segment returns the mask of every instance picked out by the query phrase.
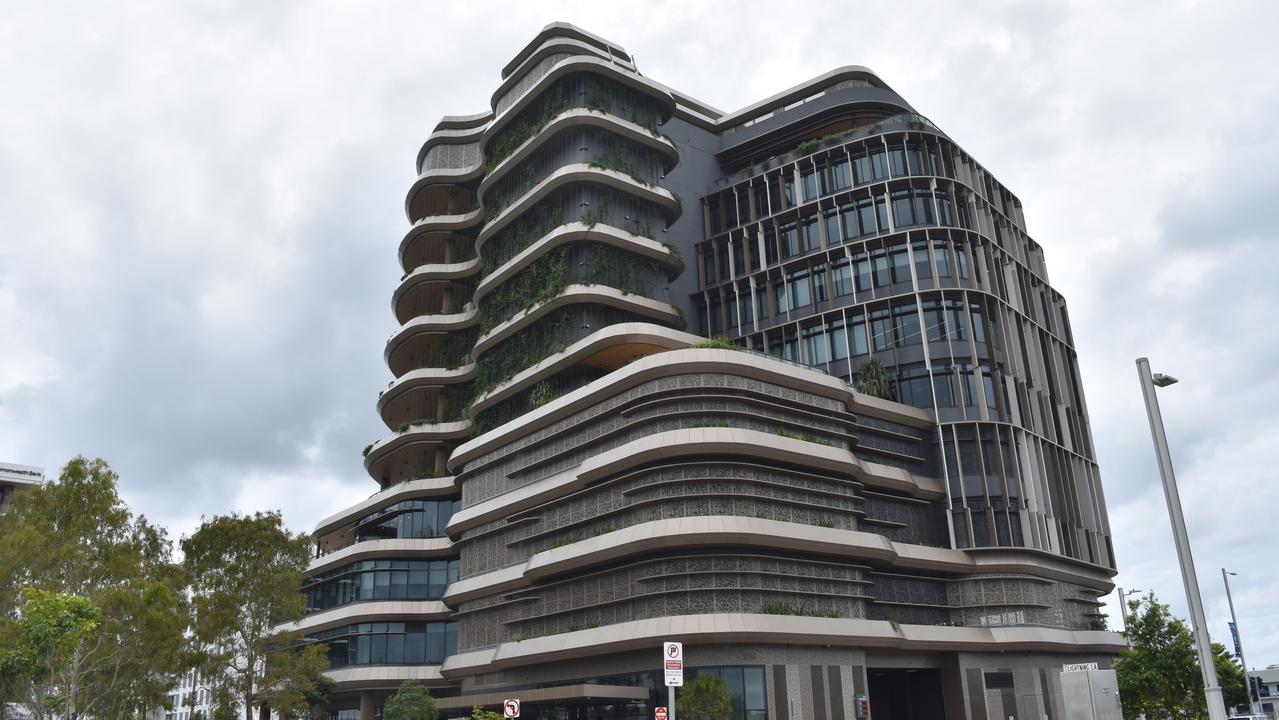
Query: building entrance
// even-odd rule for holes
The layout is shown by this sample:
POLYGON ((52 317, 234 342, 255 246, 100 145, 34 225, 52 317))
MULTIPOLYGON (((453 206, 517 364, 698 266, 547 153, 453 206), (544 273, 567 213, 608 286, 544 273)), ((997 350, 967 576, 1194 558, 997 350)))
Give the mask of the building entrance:
POLYGON ((868 691, 872 719, 877 720, 942 720, 946 718, 943 706, 941 672, 936 669, 886 669, 868 668, 868 691))

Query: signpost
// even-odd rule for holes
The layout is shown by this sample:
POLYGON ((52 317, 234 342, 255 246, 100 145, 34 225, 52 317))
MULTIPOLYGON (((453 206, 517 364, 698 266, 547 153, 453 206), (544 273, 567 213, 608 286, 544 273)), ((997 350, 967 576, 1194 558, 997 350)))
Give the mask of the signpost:
MULTIPOLYGON (((669 720, 675 720, 675 687, 683 686, 683 668, 684 670, 682 643, 678 642, 663 642, 663 661, 665 684, 668 688, 669 700, 669 720)), ((668 720, 664 714, 656 718, 656 720, 668 720)))
POLYGON ((503 705, 503 710, 504 718, 520 718, 520 699, 505 699, 503 705))

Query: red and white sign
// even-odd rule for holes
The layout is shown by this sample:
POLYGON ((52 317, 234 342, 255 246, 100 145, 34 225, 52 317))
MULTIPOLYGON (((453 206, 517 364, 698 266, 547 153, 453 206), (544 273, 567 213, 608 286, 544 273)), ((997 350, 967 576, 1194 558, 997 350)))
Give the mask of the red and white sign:
POLYGON ((506 699, 503 704, 503 708, 504 718, 516 718, 520 717, 520 699, 506 699))
POLYGON ((668 718, 667 707, 655 707, 654 714, 655 712, 654 719, 657 720, 667 720, 668 718))
POLYGON ((682 642, 663 642, 663 660, 665 680, 665 685, 669 687, 679 687, 683 685, 683 671, 682 642))

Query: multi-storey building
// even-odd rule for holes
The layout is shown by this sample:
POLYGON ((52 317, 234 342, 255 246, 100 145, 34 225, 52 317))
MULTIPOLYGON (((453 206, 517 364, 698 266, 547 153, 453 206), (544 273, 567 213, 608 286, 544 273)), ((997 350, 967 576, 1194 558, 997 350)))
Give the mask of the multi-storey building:
POLYGON ((39 485, 44 481, 44 472, 42 468, 4 462, 0 462, 0 513, 5 512, 12 504, 16 493, 27 488, 39 485))
POLYGON ((365 467, 382 490, 319 524, 303 631, 328 645, 343 716, 372 718, 388 693, 409 677, 433 686, 446 716, 519 696, 526 718, 647 718, 664 698, 658 653, 663 640, 683 640, 690 673, 713 673, 728 682, 737 720, 831 720, 851 716, 855 694, 868 694, 875 718, 1061 718, 1060 665, 1109 659, 1122 642, 1102 627, 1098 598, 1112 589, 1113 552, 1064 299, 1048 283, 1041 249, 1027 234, 1020 202, 957 144, 865 67, 842 67, 731 114, 721 112, 640 74, 623 48, 567 24, 545 27, 503 70, 488 112, 442 120, 423 145, 405 207, 411 226, 398 247, 404 274, 391 302, 399 326, 384 349, 393 378, 376 405, 391 433, 365 449, 365 467), (873 357, 886 369, 888 400, 856 390, 874 375, 873 357))

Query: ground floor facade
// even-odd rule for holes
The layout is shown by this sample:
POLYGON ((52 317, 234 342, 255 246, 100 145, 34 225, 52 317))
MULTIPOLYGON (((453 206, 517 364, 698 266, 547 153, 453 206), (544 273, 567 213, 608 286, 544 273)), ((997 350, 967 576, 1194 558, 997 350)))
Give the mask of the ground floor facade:
MULTIPOLYGON (((1060 677, 1063 665, 1093 661, 1108 669, 1114 655, 1094 653, 1026 652, 929 652, 877 649, 732 644, 685 647, 688 679, 702 672, 722 678, 733 696, 733 720, 839 720, 856 718, 856 696, 867 695, 873 720, 1055 720, 1066 717, 1060 677)), ((465 717, 473 704, 499 710, 502 698, 520 698, 523 718, 539 720, 648 720, 656 707, 669 704, 660 669, 660 646, 650 649, 523 667, 502 669, 469 677, 460 685, 440 684, 435 690, 444 718, 465 717)), ((334 708, 341 720, 376 719, 390 690, 368 690, 338 698, 334 708)))

